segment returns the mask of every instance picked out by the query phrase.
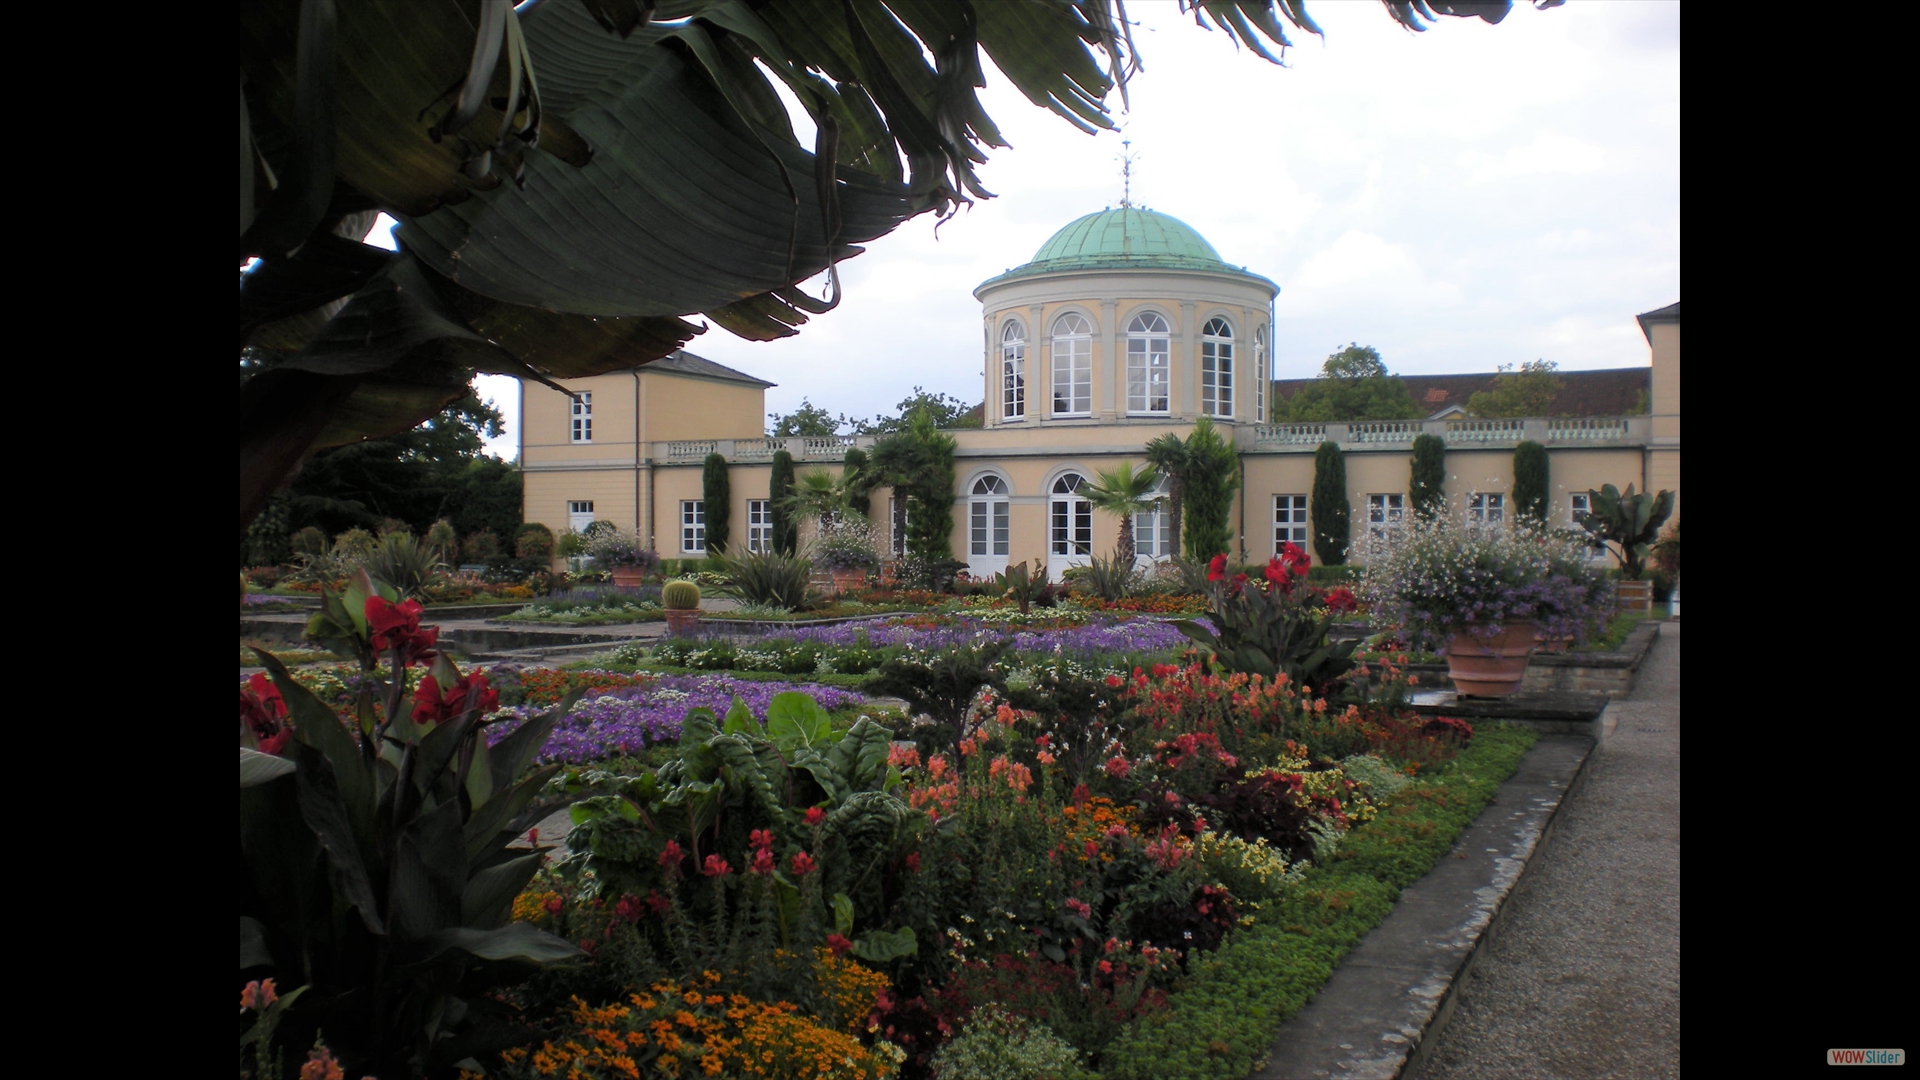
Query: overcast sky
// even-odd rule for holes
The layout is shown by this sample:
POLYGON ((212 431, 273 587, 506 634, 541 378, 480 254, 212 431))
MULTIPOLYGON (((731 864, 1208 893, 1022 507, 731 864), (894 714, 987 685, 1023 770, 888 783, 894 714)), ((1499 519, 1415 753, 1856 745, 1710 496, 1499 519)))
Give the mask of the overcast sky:
MULTIPOLYGON (((931 214, 912 220, 843 266, 844 303, 781 342, 749 343, 714 327, 688 344, 691 351, 778 384, 765 395, 769 411, 788 412, 805 398, 836 413, 870 416, 891 408, 917 384, 977 403, 983 392, 979 306, 970 293, 982 280, 1022 263, 1069 220, 1119 203, 1121 138, 1133 141, 1133 202, 1184 220, 1209 239, 1225 260, 1277 281, 1275 378, 1311 377, 1329 353, 1352 341, 1377 347, 1394 373, 1468 372, 1544 357, 1569 370, 1647 365, 1649 354, 1632 316, 1679 300, 1679 4, 1670 0, 1578 0, 1542 13, 1520 2, 1500 26, 1449 17, 1420 35, 1401 29, 1378 3, 1315 0, 1308 7, 1327 37, 1297 34, 1283 69, 1182 18, 1169 0, 1137 0, 1128 7, 1145 70, 1130 83, 1131 112, 1115 114, 1125 132, 1087 136, 1018 95, 990 67, 982 101, 1012 146, 990 152, 981 179, 998 197, 964 209, 935 233, 931 214)), ((513 379, 485 376, 482 389, 517 422, 513 379)), ((512 430, 492 448, 511 458, 517 434, 512 430)))

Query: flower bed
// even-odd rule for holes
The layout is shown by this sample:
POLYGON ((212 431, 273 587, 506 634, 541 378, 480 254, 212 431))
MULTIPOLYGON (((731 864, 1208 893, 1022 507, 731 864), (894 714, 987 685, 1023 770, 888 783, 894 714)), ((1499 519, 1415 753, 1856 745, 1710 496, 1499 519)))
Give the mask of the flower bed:
POLYGON ((500 617, 495 621, 560 626, 583 626, 620 624, 664 619, 664 608, 658 601, 659 588, 653 588, 651 597, 641 598, 616 594, 608 597, 575 601, 563 600, 542 601, 500 617))
MULTIPOLYGON (((657 744, 679 741, 683 719, 691 709, 704 707, 723 714, 736 698, 757 718, 764 718, 774 695, 795 690, 808 693, 829 711, 860 705, 867 699, 854 692, 807 683, 795 684, 741 680, 722 675, 690 676, 609 676, 626 684, 583 696, 561 721, 536 759, 541 762, 585 763, 616 754, 633 754, 657 744)), ((546 704, 529 691, 526 704, 501 709, 488 733, 489 742, 498 742, 546 704)), ((568 676, 594 675, 569 671, 568 676)))

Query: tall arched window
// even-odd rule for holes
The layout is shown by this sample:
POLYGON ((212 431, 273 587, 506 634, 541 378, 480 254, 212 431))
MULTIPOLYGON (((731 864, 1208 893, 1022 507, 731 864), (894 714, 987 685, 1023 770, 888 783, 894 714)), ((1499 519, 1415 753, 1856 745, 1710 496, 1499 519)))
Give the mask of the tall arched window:
POLYGON ((1053 484, 1049 507, 1049 560, 1090 556, 1092 547, 1092 506, 1079 492, 1088 485, 1084 476, 1068 471, 1053 484))
POLYGON ((1075 313, 1067 313, 1056 320, 1053 327, 1051 355, 1052 359, 1053 415, 1078 416, 1091 415, 1090 385, 1091 326, 1085 318, 1075 313))
POLYGON ((1026 343, 1023 329, 1017 320, 1009 320, 1003 327, 1000 346, 1002 393, 1002 405, 1001 420, 1006 421, 1023 419, 1025 414, 1026 343))
POLYGON ((1127 337, 1127 366, 1128 400, 1127 409, 1129 413, 1164 414, 1169 412, 1170 365, 1170 331, 1164 317, 1150 312, 1137 316, 1129 323, 1127 337))
POLYGON ((1173 555, 1173 539, 1171 529, 1171 516, 1167 499, 1168 482, 1163 478, 1154 490, 1151 508, 1133 516, 1137 564, 1146 565, 1173 555))
POLYGON ((1269 385, 1266 328, 1262 326, 1255 329, 1254 346, 1256 365, 1255 406, 1255 422, 1264 423, 1268 421, 1266 406, 1269 385))
POLYGON ((970 507, 970 555, 976 560, 997 556, 1003 561, 1009 553, 1009 514, 1008 489, 1004 480, 998 476, 988 475, 980 478, 972 488, 970 507))
POLYGON ((1222 417, 1232 417, 1234 413, 1233 392, 1233 329, 1224 318, 1213 318, 1206 323, 1202 331, 1201 348, 1201 409, 1205 414, 1222 417))

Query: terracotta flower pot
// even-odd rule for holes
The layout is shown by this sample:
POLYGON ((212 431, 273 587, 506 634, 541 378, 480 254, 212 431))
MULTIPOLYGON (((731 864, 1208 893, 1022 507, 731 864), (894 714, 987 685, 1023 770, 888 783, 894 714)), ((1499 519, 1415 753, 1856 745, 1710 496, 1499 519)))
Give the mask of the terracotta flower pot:
POLYGON ((831 578, 836 592, 847 592, 858 588, 865 582, 866 572, 859 568, 840 569, 836 568, 830 571, 831 578))
POLYGON ((635 566, 615 566, 610 568, 611 577, 615 586, 621 588, 636 588, 644 584, 645 572, 642 568, 635 566))
POLYGON ((678 636, 691 635, 697 627, 700 612, 696 609, 667 609, 664 613, 669 635, 678 636))
POLYGON ((1622 580, 1617 583, 1617 610, 1621 612, 1632 612, 1651 613, 1652 583, 1647 580, 1634 581, 1622 580))
POLYGON ((1534 648, 1535 626, 1531 620, 1506 622, 1502 633, 1490 638, 1483 638, 1467 632, 1457 633, 1446 648, 1449 677, 1461 695, 1488 697, 1509 695, 1519 690, 1524 680, 1528 659, 1534 648))

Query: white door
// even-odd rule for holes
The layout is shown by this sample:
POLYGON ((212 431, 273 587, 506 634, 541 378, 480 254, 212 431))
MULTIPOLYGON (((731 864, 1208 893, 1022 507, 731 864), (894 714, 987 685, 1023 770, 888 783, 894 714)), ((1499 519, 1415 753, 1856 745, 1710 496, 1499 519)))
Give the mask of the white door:
POLYGON ((1048 533, 1049 540, 1047 566, 1050 580, 1057 582, 1066 569, 1091 562, 1093 537, 1092 533, 1093 517, 1091 504, 1077 493, 1089 483, 1079 474, 1070 472, 1063 475, 1054 483, 1049 500, 1048 533))
POLYGON ((1009 562, 1009 491, 1003 478, 989 475, 979 479, 972 488, 968 508, 968 575, 977 578, 985 578, 1005 571, 1009 562))
POLYGON ((569 501, 569 527, 576 532, 584 532, 595 519, 594 514, 594 502, 589 501, 569 501))

